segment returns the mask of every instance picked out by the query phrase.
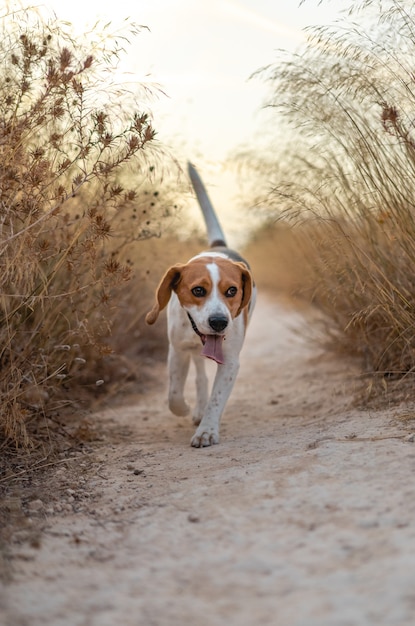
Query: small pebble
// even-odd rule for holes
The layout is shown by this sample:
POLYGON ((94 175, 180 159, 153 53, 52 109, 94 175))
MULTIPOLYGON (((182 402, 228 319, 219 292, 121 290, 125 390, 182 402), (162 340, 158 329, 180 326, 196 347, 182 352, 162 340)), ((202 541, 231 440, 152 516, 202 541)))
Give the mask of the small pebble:
POLYGON ((40 511, 44 508, 44 503, 39 498, 28 503, 28 507, 29 511, 33 512, 40 511))
POLYGON ((364 519, 366 520, 361 520, 358 524, 359 527, 361 528, 368 529, 375 528, 379 526, 379 524, 378 520, 374 519, 364 519))

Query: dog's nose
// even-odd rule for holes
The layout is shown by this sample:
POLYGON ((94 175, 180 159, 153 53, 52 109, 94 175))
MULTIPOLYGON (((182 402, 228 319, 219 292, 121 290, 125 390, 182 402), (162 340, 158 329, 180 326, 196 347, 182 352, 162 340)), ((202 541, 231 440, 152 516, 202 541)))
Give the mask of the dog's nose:
POLYGON ((220 332, 224 330, 227 326, 228 325, 228 321, 226 317, 220 316, 211 316, 208 321, 211 328, 216 332, 220 332))

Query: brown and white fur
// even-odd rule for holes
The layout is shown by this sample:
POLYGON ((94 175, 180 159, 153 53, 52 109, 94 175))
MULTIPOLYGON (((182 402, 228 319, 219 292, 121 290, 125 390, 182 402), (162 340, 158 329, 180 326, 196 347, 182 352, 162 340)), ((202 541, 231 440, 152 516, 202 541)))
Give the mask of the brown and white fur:
POLYGON ((239 368, 239 354, 243 344, 248 320, 254 308, 256 291, 248 264, 235 252, 227 248, 223 232, 202 182, 195 168, 188 163, 189 175, 205 219, 210 249, 199 254, 185 264, 178 264, 169 268, 158 286, 154 306, 146 317, 146 322, 151 325, 156 321, 160 311, 168 305, 168 329, 169 349, 168 358, 169 380, 169 408, 175 414, 181 416, 188 414, 190 409, 184 398, 184 389, 191 358, 195 363, 197 400, 193 415, 193 421, 197 428, 190 445, 198 448, 218 444, 220 419, 235 382, 239 368), (205 357, 217 361, 217 370, 210 396, 208 390, 208 382, 205 370, 205 357))

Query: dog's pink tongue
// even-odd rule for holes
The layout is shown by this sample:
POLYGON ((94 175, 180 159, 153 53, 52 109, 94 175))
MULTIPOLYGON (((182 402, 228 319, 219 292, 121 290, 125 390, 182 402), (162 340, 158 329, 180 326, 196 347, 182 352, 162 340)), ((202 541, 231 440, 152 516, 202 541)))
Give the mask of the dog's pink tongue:
POLYGON ((201 353, 202 355, 215 361, 219 364, 223 364, 224 362, 222 347, 222 343, 224 339, 224 336, 216 335, 205 335, 205 342, 201 353))

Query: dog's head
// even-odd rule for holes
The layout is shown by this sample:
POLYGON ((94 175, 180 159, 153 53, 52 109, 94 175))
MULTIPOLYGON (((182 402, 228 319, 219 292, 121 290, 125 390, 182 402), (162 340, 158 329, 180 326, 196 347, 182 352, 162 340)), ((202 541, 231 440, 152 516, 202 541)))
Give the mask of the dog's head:
POLYGON ((236 318, 249 303, 251 298, 253 283, 251 273, 245 264, 241 262, 235 262, 222 255, 216 255, 207 253, 193 258, 186 264, 175 265, 168 270, 162 279, 156 291, 156 299, 153 307, 146 317, 146 323, 151 324, 155 323, 161 310, 166 307, 170 299, 173 290, 176 294, 181 305, 191 318, 200 335, 223 335, 232 319, 236 318))

